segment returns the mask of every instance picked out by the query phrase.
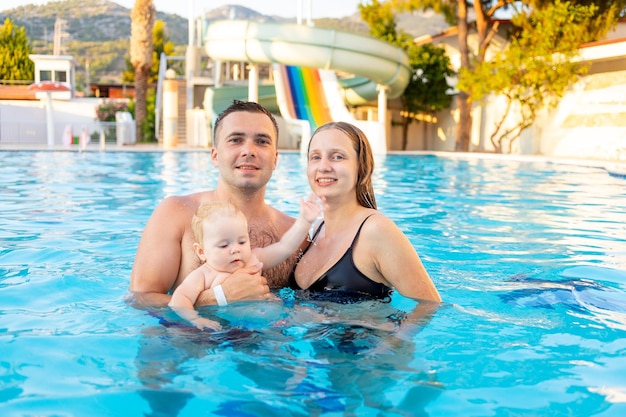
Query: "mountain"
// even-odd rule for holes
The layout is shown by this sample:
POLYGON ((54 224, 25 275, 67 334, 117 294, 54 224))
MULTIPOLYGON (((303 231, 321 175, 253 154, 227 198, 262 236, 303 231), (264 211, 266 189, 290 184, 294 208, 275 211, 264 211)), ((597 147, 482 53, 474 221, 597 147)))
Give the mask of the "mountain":
MULTIPOLYGON (((25 27, 31 41, 42 40, 52 42, 53 38, 55 22, 57 18, 64 19, 67 23, 65 30, 69 35, 69 39, 87 42, 119 40, 123 39, 127 40, 130 36, 131 10, 108 0, 66 0, 50 2, 44 5, 28 5, 0 12, 0 21, 4 21, 8 17, 18 25, 25 27)), ((177 44, 187 44, 187 19, 173 14, 162 13, 157 10, 156 19, 164 21, 172 41, 177 44)))
POLYGON ((295 22, 295 16, 293 19, 289 19, 276 16, 268 16, 261 14, 254 10, 242 6, 234 5, 225 5, 207 12, 204 17, 207 21, 222 20, 249 20, 263 22, 285 23, 286 22, 295 22))
MULTIPOLYGON (((121 71, 126 68, 125 59, 128 55, 131 24, 131 10, 109 0, 65 0, 50 2, 44 5, 27 5, 0 12, 0 25, 8 17, 17 25, 25 28, 35 53, 40 54, 53 54, 54 29, 57 18, 65 21, 64 31, 66 35, 63 42, 64 49, 62 53, 74 56, 78 64, 76 73, 78 86, 85 82, 87 64, 89 68, 89 81, 93 83, 121 83, 121 71)), ((439 15, 416 12, 397 16, 398 28, 406 31, 414 36, 438 33, 447 27, 439 15)), ((288 19, 276 16, 266 16, 248 8, 236 5, 225 5, 207 12, 204 17, 206 22, 227 19, 238 19, 269 22, 296 22, 296 18, 288 19)), ((171 41, 176 45, 175 55, 184 55, 188 36, 188 20, 175 14, 162 13, 157 10, 156 19, 165 22, 165 30, 171 41)), ((369 32, 368 25, 361 20, 359 13, 339 19, 326 18, 314 20, 315 26, 365 34, 369 32)))

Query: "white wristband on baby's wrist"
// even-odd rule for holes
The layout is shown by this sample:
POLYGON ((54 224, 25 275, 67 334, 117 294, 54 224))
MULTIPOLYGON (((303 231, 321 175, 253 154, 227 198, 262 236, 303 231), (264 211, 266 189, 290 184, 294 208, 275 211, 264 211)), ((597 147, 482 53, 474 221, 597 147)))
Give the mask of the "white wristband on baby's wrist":
POLYGON ((218 305, 220 306, 224 306, 228 304, 223 289, 221 285, 216 285, 213 289, 216 300, 218 305))

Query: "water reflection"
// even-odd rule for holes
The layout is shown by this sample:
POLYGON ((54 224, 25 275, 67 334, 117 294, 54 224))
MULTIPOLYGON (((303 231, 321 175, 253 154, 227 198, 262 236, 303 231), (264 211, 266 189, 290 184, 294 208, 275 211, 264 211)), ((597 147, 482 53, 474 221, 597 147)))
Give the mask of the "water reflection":
POLYGON ((433 306, 420 307, 413 302, 414 310, 404 311, 386 303, 369 302, 350 305, 296 298, 283 290, 281 302, 235 304, 230 308, 205 307, 200 309, 218 317, 227 330, 222 332, 203 332, 185 325, 167 310, 149 313, 156 325, 147 327, 142 333, 135 363, 139 379, 144 387, 139 393, 149 404, 153 415, 176 415, 183 409, 191 406, 194 398, 201 399, 214 415, 237 415, 274 416, 289 409, 289 415, 304 416, 328 413, 355 415, 374 410, 414 415, 425 414, 424 407, 440 394, 442 388, 433 371, 415 366, 415 337, 434 311, 433 306))

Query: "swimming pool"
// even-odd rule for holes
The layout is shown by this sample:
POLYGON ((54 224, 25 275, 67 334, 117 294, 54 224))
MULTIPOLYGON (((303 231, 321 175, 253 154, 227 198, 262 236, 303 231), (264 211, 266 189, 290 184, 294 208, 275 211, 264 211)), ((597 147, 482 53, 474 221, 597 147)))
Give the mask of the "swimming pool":
MULTIPOLYGON (((163 310, 164 321, 124 303, 130 271, 142 228, 155 205, 166 196, 215 186, 216 171, 207 152, 14 152, 0 152, 0 344, 0 412, 1 416, 226 415, 251 416, 371 416, 528 416, 533 415, 626 416, 626 179, 613 177, 600 167, 494 158, 389 155, 379 160, 374 182, 380 210, 396 221, 413 243, 446 302, 426 320, 408 317, 416 304, 395 293, 391 303, 338 304, 311 301, 283 289, 280 302, 247 303, 203 310, 219 316, 229 329, 222 334, 206 334, 171 324, 177 317, 163 310), (400 330, 386 331, 344 322, 362 318, 374 327, 391 321, 402 322, 400 330), (311 311, 344 321, 325 323, 311 317, 311 311)), ((268 201, 291 214, 297 214, 297 197, 308 192, 301 156, 296 153, 282 154, 267 194, 268 201)))

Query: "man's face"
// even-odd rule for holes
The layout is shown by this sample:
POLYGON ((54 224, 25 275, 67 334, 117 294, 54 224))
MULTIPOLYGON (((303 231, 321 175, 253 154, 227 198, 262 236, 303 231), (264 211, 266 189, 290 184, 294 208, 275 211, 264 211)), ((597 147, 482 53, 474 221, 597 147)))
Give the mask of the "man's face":
POLYGON ((236 112, 228 115, 223 119, 219 128, 216 133, 215 144, 212 150, 212 157, 214 164, 219 170, 221 177, 226 184, 239 189, 254 192, 265 186, 270 179, 277 162, 277 138, 273 123, 265 114, 248 112, 236 112))

